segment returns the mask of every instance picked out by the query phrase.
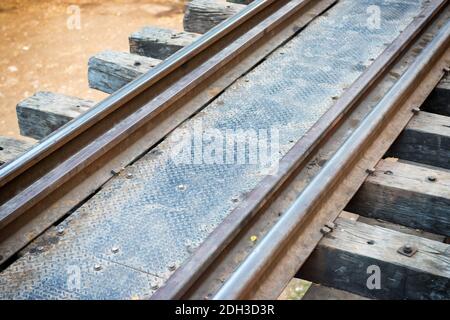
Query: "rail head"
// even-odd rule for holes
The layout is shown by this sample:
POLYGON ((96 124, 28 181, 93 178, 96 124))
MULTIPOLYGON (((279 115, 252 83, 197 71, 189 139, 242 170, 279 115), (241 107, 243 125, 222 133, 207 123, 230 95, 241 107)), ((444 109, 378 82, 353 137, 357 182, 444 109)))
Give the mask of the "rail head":
MULTIPOLYGON (((358 101, 362 97, 367 94, 371 87, 386 71, 408 47, 446 5, 448 1, 437 1, 423 11, 408 27, 359 78, 309 132, 307 136, 298 141, 290 151, 281 161, 277 176, 268 177, 261 182, 259 186, 250 193, 245 201, 231 213, 225 220, 203 243, 185 264, 177 270, 161 289, 156 292, 152 299, 178 299, 194 295, 196 280, 204 278, 204 274, 208 274, 208 268, 218 260, 229 244, 233 242, 239 233, 258 212, 263 209, 268 200, 272 198, 294 171, 307 159, 308 155, 328 134, 334 128, 339 126, 344 116, 358 101)), ((217 297, 222 298, 239 296, 233 288, 238 288, 237 282, 244 284, 244 279, 240 271, 240 277, 232 280, 217 297)), ((256 250, 260 253, 266 250, 256 250)), ((254 271, 259 268, 250 268, 254 271)))
POLYGON ((92 126, 115 110, 119 108, 169 74, 190 60, 201 52, 208 50, 212 45, 231 32, 262 11, 268 6, 276 2, 276 0, 256 0, 247 6, 240 12, 219 24, 190 44, 177 52, 147 73, 126 85, 96 105, 88 111, 51 134, 25 153, 16 159, 6 164, 0 168, 0 187, 4 185, 8 182, 45 157, 92 126))
POLYGON ((190 46, 180 51, 167 61, 128 85, 95 107, 85 115, 61 128, 21 158, 0 169, 0 250, 1 262, 10 257, 51 225, 80 204, 125 167, 147 152, 186 119, 193 115, 218 96, 221 92, 300 30, 299 23, 303 27, 334 4, 337 0, 282 0, 278 1, 256 1, 239 14, 218 26, 190 46))

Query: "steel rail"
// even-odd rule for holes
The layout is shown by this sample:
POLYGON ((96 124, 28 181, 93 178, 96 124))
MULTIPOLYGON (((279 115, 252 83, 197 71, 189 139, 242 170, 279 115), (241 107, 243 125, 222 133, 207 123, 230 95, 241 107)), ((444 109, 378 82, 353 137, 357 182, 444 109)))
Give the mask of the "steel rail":
POLYGON ((383 76, 386 71, 430 23, 433 19, 446 5, 448 1, 443 0, 434 2, 422 12, 362 75, 355 82, 306 135, 296 143, 280 162, 278 171, 276 175, 266 177, 247 197, 213 232, 200 246, 186 263, 179 268, 164 285, 153 295, 152 299, 179 299, 190 295, 187 293, 195 287, 195 282, 202 277, 209 267, 215 262, 238 235, 279 191, 285 182, 301 167, 305 165, 305 161, 314 149, 318 145, 333 131, 337 130, 345 116, 370 90, 373 85, 383 76))
POLYGON ((11 250, 0 245, 0 263, 8 257, 58 219, 74 207, 63 203, 61 210, 54 204, 78 187, 77 201, 84 199, 112 176, 109 164, 117 158, 128 164, 150 148, 180 123, 199 110, 207 100, 184 111, 185 105, 194 100, 210 83, 238 65, 244 59, 256 53, 254 64, 245 66, 247 70, 264 57, 258 50, 269 42, 270 53, 279 43, 269 41, 279 35, 278 41, 284 41, 296 32, 290 27, 294 20, 305 15, 308 22, 314 18, 306 14, 323 4, 328 6, 337 0, 314 1, 310 0, 256 0, 240 13, 216 27, 191 45, 183 49, 148 73, 123 88, 74 121, 57 131, 21 157, 0 169, 0 244, 8 237, 20 238, 11 250), (23 230, 27 219, 32 219, 49 209, 57 213, 46 214, 46 221, 26 234, 23 230), (84 178, 94 180, 88 190, 79 190, 84 178), (101 171, 103 175, 90 178, 92 174, 101 171), (155 142, 151 146, 145 138, 149 137, 155 142), (131 157, 129 151, 132 147, 136 149, 131 157), (278 34, 286 33, 286 39, 278 34))
POLYGON ((289 209, 268 233, 216 294, 213 299, 237 299, 243 296, 261 275, 272 261, 273 257, 277 256, 301 224, 320 203, 334 186, 340 182, 345 171, 354 161, 371 140, 382 128, 400 103, 411 93, 418 79, 424 76, 429 70, 430 65, 450 47, 450 22, 447 22, 437 35, 396 83, 346 141, 342 147, 333 156, 300 195, 289 209))
POLYGON ((194 56, 208 49, 215 43, 253 17, 271 4, 276 0, 258 0, 247 6, 244 10, 210 30, 196 41, 190 45, 181 49, 162 63, 153 68, 152 71, 126 85, 85 113, 81 115, 67 125, 51 134, 30 150, 13 161, 0 168, 0 187, 49 154, 53 152, 61 146, 74 138, 120 107, 125 104, 179 67, 187 62, 194 56))

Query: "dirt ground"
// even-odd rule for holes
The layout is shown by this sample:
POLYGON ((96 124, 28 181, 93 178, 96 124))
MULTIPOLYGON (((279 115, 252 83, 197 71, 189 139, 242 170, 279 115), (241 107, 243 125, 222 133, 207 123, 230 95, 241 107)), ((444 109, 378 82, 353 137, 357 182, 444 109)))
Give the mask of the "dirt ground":
POLYGON ((146 25, 153 25, 181 30, 184 4, 184 0, 30 0, 0 0, 0 32, 2 41, 0 43, 0 136, 19 136, 15 107, 18 102, 38 91, 52 91, 97 101, 102 99, 107 95, 88 88, 87 73, 87 64, 89 57, 100 51, 108 49, 128 52, 128 35, 146 25))

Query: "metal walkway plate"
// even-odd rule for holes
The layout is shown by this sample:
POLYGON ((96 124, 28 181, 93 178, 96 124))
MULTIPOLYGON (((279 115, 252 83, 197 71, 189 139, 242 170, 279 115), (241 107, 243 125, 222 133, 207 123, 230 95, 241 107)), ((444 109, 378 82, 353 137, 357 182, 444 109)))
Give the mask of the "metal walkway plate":
MULTIPOLYGON (((154 149, 104 186, 99 192, 62 223, 65 229, 62 235, 51 229, 36 242, 35 248, 16 261, 0 274, 0 298, 7 299, 139 299, 149 297, 210 233, 268 173, 261 164, 248 164, 252 155, 250 148, 245 153, 246 162, 240 162, 236 154, 220 163, 226 156, 225 150, 222 159, 217 146, 226 146, 227 133, 254 130, 261 141, 279 142, 279 148, 270 149, 279 156, 284 155, 328 109, 334 101, 382 52, 422 10, 422 2, 414 0, 342 0, 324 16, 317 19, 283 47, 277 50, 264 62, 234 84, 199 114, 185 123, 154 149), (210 132, 210 128, 218 129, 225 139, 203 140, 203 154, 213 155, 202 159, 198 158, 198 141, 188 153, 183 163, 176 163, 173 156, 180 144, 179 139, 191 143, 190 135, 194 132, 210 132), (214 158, 218 163, 210 163, 214 158)), ((262 142, 257 151, 260 155, 264 147, 262 142)))

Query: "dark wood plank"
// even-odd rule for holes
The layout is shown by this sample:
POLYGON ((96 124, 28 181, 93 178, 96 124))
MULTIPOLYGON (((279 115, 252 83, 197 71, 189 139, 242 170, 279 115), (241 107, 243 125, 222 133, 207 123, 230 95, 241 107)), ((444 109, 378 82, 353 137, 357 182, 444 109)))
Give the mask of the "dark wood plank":
POLYGON ((161 62, 162 61, 156 59, 128 53, 112 51, 106 51, 99 53, 89 59, 88 68, 89 87, 108 93, 112 93, 116 91, 148 71, 161 62))
POLYGON ((36 143, 37 142, 31 139, 23 140, 25 139, 19 139, 11 137, 0 136, 0 166, 4 164, 13 160, 32 147, 36 143))
POLYGON ((443 78, 424 103, 422 107, 423 110, 429 112, 439 114, 445 116, 450 116, 450 73, 447 73, 443 78))
POLYGON ((227 0, 227 2, 241 4, 249 4, 255 0, 227 0))
POLYGON ((368 298, 345 291, 329 287, 316 284, 312 284, 303 297, 302 300, 369 300, 368 298))
POLYGON ((20 102, 16 108, 19 127, 21 135, 33 138, 38 140, 42 139, 71 120, 91 108, 95 103, 91 101, 51 92, 37 92, 32 96, 20 102))
POLYGON ((388 156, 400 158, 402 159, 444 168, 450 169, 450 117, 425 112, 421 112, 414 117, 396 141, 388 152, 388 156))
POLYGON ((163 60, 167 58, 179 50, 188 45, 200 37, 199 34, 187 32, 178 32, 173 30, 160 28, 151 26, 147 26, 132 34, 131 34, 129 38, 130 52, 136 54, 163 60))
POLYGON ((450 246, 446 244, 407 234, 342 218, 338 218, 335 222, 336 226, 333 231, 322 239, 318 246, 298 273, 298 277, 312 282, 351 292, 363 296, 376 299, 450 299, 450 246), (418 249, 416 253, 410 257, 401 254, 397 251, 407 243, 418 249), (380 272, 380 287, 369 289, 368 284, 375 284, 372 280, 377 267, 380 272))
POLYGON ((202 34, 205 33, 218 24, 245 8, 245 5, 228 2, 224 0, 193 0, 187 3, 184 19, 184 31, 202 34))
POLYGON ((450 172, 398 162, 396 159, 385 159, 378 164, 374 175, 368 177, 363 185, 348 205, 346 210, 371 218, 384 220, 415 229, 419 229, 441 235, 450 235, 450 172))

